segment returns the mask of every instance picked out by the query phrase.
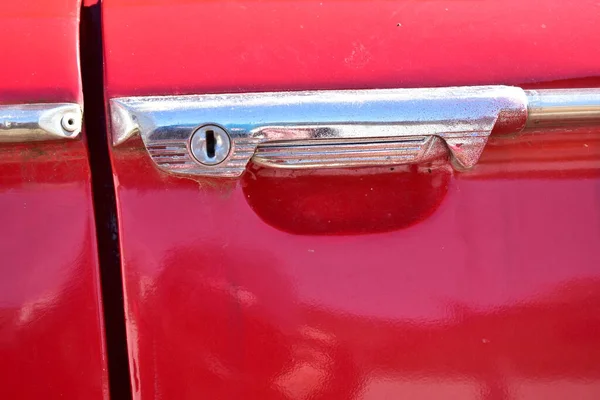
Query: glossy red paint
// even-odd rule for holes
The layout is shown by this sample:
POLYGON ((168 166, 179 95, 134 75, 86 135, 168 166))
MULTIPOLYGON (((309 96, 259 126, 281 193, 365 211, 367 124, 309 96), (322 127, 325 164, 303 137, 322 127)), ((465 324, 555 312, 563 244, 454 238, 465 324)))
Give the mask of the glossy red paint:
MULTIPOLYGON (((599 130, 585 130, 493 139, 475 171, 456 173, 442 166, 390 169, 372 168, 313 172, 269 170, 252 165, 240 180, 191 179, 171 176, 156 169, 137 137, 112 150, 119 215, 132 382, 135 398, 358 399, 392 398, 555 399, 571 396, 589 400, 600 397, 600 200, 599 130)), ((106 91, 108 96, 292 89, 406 87, 469 84, 529 84, 547 87, 555 79, 574 79, 560 85, 599 86, 600 56, 588 39, 597 29, 598 3, 582 1, 575 8, 561 1, 438 1, 426 2, 352 1, 139 1, 107 0, 103 3, 106 58, 106 91)))
POLYGON ((430 216, 440 205, 448 190, 452 174, 452 168, 445 158, 434 163, 377 168, 347 169, 331 169, 310 171, 302 170, 282 170, 252 166, 243 177, 241 185, 248 204, 263 221, 277 229, 294 234, 313 235, 325 234, 342 235, 365 234, 391 231, 408 227, 430 216), (391 186, 399 189, 391 191, 391 186), (338 196, 331 195, 338 192, 338 196))
MULTIPOLYGON (((106 355, 104 351, 94 217, 90 184, 90 172, 84 139, 71 142, 4 144, 0 145, 0 264, 0 399, 99 399, 107 397, 106 355)), ((42 102, 81 102, 81 90, 78 66, 79 1, 1 2, 0 7, 0 36, 4 61, 0 63, 0 104, 42 102)))
POLYGON ((0 5, 0 38, 2 38, 2 57, 3 61, 0 65, 0 74, 3 78, 1 83, 0 102, 5 103, 40 102, 81 102, 82 98, 80 81, 77 37, 79 28, 79 0, 30 0, 26 2, 3 1, 0 5))
POLYGON ((377 0, 300 0, 278 1, 242 0, 224 2, 192 0, 105 0, 103 4, 106 20, 104 33, 107 52, 107 93, 109 97, 174 93, 194 93, 345 88, 422 87, 497 83, 518 84, 599 76, 600 67, 594 38, 598 34, 597 20, 600 6, 596 0, 579 0, 576 7, 561 0, 486 0, 474 2, 470 0, 399 1, 377 0))

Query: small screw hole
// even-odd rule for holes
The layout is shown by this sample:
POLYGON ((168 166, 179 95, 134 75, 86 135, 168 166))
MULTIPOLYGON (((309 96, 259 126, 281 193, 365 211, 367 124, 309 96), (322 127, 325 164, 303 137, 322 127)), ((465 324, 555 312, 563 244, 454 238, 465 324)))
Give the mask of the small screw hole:
POLYGON ((213 158, 215 157, 216 147, 216 143, 215 134, 213 130, 207 130, 205 133, 206 146, 206 150, 208 158, 213 158))

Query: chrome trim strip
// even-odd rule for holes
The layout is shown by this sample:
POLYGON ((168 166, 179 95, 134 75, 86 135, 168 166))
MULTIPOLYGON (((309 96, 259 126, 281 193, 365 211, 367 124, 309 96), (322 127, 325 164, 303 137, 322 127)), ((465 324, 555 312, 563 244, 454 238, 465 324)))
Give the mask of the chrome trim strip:
POLYGON ((590 89, 560 89, 538 90, 529 90, 525 91, 528 101, 528 115, 527 129, 546 128, 580 125, 596 124, 600 124, 600 88, 590 89))
POLYGON ((242 174, 251 158, 260 163, 277 167, 310 168, 416 163, 432 159, 449 150, 456 167, 469 168, 476 164, 492 130, 500 125, 503 131, 518 132, 525 126, 527 111, 525 93, 521 88, 502 86, 418 89, 352 90, 179 96, 118 98, 110 100, 113 144, 119 145, 138 132, 154 162, 165 171, 181 174, 236 177, 242 174), (231 150, 224 161, 216 165, 201 164, 191 155, 190 138, 197 129, 209 124, 224 128, 231 138, 231 150))
POLYGON ((34 104, 0 105, 0 143, 13 142, 24 142, 69 139, 75 139, 81 131, 82 123, 82 111, 79 104, 69 103, 47 103, 45 104, 34 104))

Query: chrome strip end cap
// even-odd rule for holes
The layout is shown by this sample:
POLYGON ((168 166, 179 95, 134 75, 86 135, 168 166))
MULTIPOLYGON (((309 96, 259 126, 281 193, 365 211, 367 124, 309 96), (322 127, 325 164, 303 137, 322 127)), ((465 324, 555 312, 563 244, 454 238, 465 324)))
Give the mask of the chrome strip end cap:
POLYGON ((35 141, 48 141, 53 140, 76 139, 82 131, 82 107, 76 103, 39 103, 33 104, 0 105, 0 143, 23 143, 35 141))
POLYGON ((39 117, 38 125, 41 128, 49 134, 55 136, 55 139, 76 139, 81 132, 82 128, 82 112, 81 107, 77 104, 63 104, 42 112, 39 117))

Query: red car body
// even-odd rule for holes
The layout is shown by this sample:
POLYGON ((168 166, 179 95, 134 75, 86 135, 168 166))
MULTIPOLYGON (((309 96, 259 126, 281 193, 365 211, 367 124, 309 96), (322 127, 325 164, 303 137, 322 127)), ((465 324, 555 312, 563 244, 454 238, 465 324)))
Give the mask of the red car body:
MULTIPOLYGON (((108 385, 99 277, 97 245, 87 146, 84 132, 82 140, 59 142, 0 143, 0 360, 0 398, 7 399, 47 398, 99 399, 108 397, 108 385)), ((78 0, 60 1, 39 0, 26 2, 1 2, 0 7, 0 38, 3 56, 0 65, 0 104, 47 103, 58 102, 83 103, 79 64, 79 4, 78 0)))
MULTIPOLYGON (((135 398, 349 399, 354 398, 561 398, 577 392, 583 398, 598 398, 600 303, 597 282, 600 270, 599 144, 596 130, 586 130, 492 141, 475 170, 459 174, 443 166, 425 175, 414 168, 373 168, 312 171, 270 169, 252 165, 241 179, 180 178, 156 169, 138 138, 112 150, 119 217, 131 377, 135 398)), ((598 86, 600 59, 590 38, 597 33, 598 4, 582 1, 576 7, 560 1, 284 1, 104 1, 105 97, 326 89, 417 87, 489 84, 508 84, 534 88, 598 86)))
MULTIPOLYGON (((111 126, 87 122, 91 129, 75 142, 0 144, 0 234, 4 239, 0 245, 0 398, 108 398, 111 371, 111 397, 129 396, 128 389, 116 384, 125 373, 106 361, 126 345, 131 392, 135 399, 239 398, 250 399, 383 399, 387 398, 546 399, 600 397, 600 130, 588 127, 491 139, 475 169, 457 172, 444 161, 425 171, 413 165, 319 170, 277 170, 252 163, 241 178, 177 177, 155 167, 139 136, 113 147, 111 126), (95 154, 106 139, 113 167, 91 162, 96 176, 113 178, 119 237, 97 237, 92 204, 101 217, 108 188, 98 184, 92 197, 88 151, 95 154), (120 254, 126 331, 119 337, 118 313, 121 279, 110 264, 99 265, 105 276, 101 301, 96 240, 113 241, 120 254), (111 303, 103 319, 102 304, 111 303)), ((102 10, 102 19, 83 19, 83 25, 94 25, 105 57, 94 62, 105 71, 86 93, 85 116, 101 116, 115 97, 335 89, 409 88, 478 85, 512 85, 527 88, 600 87, 600 55, 596 49, 598 2, 487 0, 388 1, 294 0, 289 1, 105 0, 84 5, 84 12, 102 10)), ((0 37, 6 38, 4 50, 13 62, 1 64, 0 103, 82 102, 78 48, 79 2, 37 1, 34 8, 24 4, 0 5, 0 37)))

